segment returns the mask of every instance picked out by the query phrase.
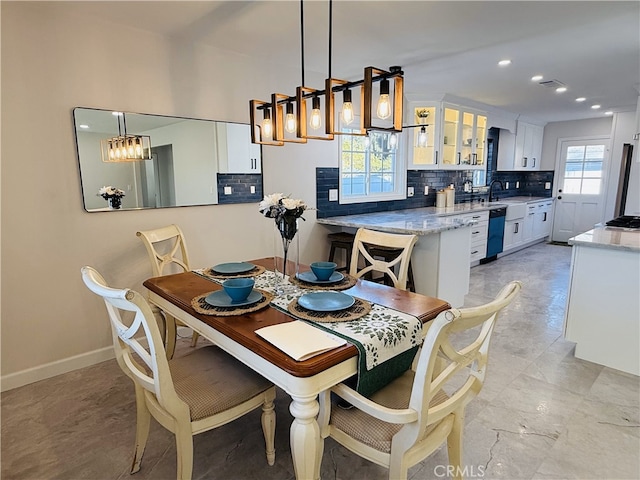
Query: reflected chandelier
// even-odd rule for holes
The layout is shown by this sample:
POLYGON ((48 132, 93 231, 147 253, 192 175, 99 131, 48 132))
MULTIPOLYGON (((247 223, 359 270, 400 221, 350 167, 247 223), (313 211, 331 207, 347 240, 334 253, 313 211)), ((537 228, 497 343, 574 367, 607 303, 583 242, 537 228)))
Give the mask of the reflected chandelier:
POLYGON ((146 135, 140 135, 128 134, 126 128, 126 118, 124 112, 111 112, 117 118, 118 132, 117 136, 101 140, 101 153, 103 162, 127 162, 147 160, 151 159, 151 151, 150 136, 146 135))

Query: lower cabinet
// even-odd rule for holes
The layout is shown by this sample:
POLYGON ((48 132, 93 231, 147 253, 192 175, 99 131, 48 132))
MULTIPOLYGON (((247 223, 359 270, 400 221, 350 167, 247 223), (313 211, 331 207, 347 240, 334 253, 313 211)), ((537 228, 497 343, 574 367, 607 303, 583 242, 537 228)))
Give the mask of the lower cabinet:
POLYGON ((550 236, 553 214, 553 199, 541 201, 509 205, 507 209, 503 247, 504 252, 535 242, 550 236))
POLYGON ((488 210, 480 212, 458 215, 457 217, 465 221, 474 221, 475 223, 471 228, 470 262, 471 264, 478 262, 486 257, 489 214, 488 210))

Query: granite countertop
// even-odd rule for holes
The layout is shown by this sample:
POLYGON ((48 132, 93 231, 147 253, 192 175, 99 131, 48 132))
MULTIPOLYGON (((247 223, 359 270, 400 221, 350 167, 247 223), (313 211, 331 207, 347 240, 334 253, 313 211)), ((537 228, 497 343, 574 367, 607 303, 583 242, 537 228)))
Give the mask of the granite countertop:
POLYGON ((584 246, 597 248, 621 250, 640 252, 640 230, 628 229, 616 227, 598 227, 567 240, 569 245, 584 246))
POLYGON ((457 204, 453 207, 447 208, 426 207, 413 209, 398 210, 394 211, 320 218, 316 220, 319 224, 356 228, 365 228, 394 233, 426 235, 448 230, 467 227, 477 223, 472 219, 463 220, 452 216, 465 213, 490 210, 507 206, 504 204, 457 204))

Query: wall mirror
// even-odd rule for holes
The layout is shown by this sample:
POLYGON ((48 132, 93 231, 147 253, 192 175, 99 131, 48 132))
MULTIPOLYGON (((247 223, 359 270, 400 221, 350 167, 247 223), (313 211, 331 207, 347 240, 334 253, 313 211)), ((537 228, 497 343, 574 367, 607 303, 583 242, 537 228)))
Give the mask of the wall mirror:
POLYGON ((111 186, 124 192, 119 210, 125 210, 255 202, 262 200, 261 146, 250 143, 250 126, 246 124, 125 112, 120 112, 126 126, 126 134, 149 136, 150 140, 150 160, 118 162, 103 162, 101 141, 123 134, 123 125, 113 111, 78 107, 73 110, 75 133, 84 208, 89 212, 114 210, 98 192, 103 186, 111 186))

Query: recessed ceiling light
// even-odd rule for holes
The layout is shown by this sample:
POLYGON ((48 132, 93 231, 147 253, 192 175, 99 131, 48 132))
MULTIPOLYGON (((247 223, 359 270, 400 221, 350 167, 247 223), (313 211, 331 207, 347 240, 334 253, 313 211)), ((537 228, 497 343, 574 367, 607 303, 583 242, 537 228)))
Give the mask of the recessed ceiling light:
POLYGON ((603 113, 606 115, 613 115, 614 112, 612 111, 607 111, 603 113))
POLYGON ((79 125, 79 128, 84 129, 88 129, 89 127, 89 125, 83 124, 79 125))
POLYGON ((511 60, 507 59, 504 59, 498 62, 499 67, 500 66, 507 66, 511 64, 511 60))
POLYGON ((592 104, 591 109, 592 109, 596 110, 601 108, 601 105, 597 104, 593 105, 592 104))
POLYGON ((541 75, 536 75, 531 78, 531 81, 539 81, 543 79, 543 76, 541 75))
POLYGON ((587 99, 584 97, 579 97, 574 100, 577 102, 583 102, 587 99))
POLYGON ((558 93, 563 93, 567 91, 567 87, 559 87, 554 90, 558 93))

